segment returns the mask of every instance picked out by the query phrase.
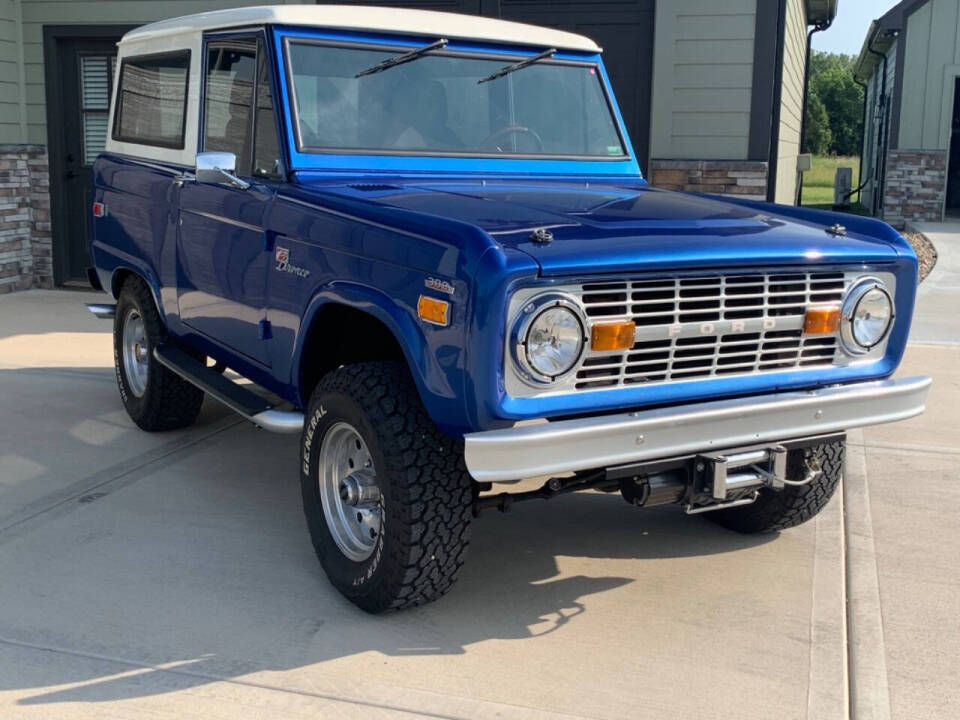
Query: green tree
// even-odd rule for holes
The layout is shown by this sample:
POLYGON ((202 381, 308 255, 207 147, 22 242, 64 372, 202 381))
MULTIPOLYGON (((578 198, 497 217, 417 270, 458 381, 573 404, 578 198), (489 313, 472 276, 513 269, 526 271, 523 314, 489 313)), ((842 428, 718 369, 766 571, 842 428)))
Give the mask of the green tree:
POLYGON ((820 51, 813 51, 810 60, 810 69, 811 77, 814 77, 832 69, 838 69, 845 72, 852 72, 856 61, 856 57, 852 55, 839 54, 820 51))
POLYGON ((804 146, 807 151, 819 154, 844 155, 859 155, 861 150, 863 97, 863 89, 853 81, 854 56, 814 51, 810 59, 810 85, 807 112, 807 128, 804 139, 804 146), (821 127, 825 114, 829 132, 826 136, 821 127), (826 147, 822 144, 826 138, 826 147))
POLYGON ((815 92, 811 91, 808 98, 807 119, 803 141, 803 151, 817 155, 826 155, 830 153, 833 140, 827 111, 823 103, 815 92))

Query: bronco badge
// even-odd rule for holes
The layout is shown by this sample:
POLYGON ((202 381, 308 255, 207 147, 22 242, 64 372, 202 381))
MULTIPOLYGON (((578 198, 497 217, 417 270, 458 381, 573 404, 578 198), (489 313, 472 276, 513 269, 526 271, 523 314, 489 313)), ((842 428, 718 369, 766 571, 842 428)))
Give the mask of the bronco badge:
POLYGON ((289 249, 277 246, 275 254, 276 270, 293 274, 301 278, 305 278, 309 276, 310 272, 304 268, 291 264, 289 260, 290 256, 289 249))

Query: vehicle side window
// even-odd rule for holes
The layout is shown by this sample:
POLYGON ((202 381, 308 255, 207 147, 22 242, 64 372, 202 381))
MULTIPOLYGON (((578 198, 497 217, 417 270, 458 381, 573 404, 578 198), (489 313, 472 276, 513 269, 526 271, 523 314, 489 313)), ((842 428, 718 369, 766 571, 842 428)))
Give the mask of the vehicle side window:
POLYGON ((232 40, 227 42, 208 45, 205 91, 203 146, 204 151, 221 151, 233 153, 237 159, 237 174, 249 176, 251 167, 252 111, 256 70, 256 44, 252 41, 232 40))
POLYGON ((127 57, 122 60, 112 136, 114 140, 178 149, 183 149, 186 117, 186 105, 190 58, 190 50, 142 56, 127 57))
POLYGON ((269 74, 269 65, 261 44, 259 55, 259 65, 256 98, 256 111, 253 176, 276 179, 280 177, 281 163, 269 74))

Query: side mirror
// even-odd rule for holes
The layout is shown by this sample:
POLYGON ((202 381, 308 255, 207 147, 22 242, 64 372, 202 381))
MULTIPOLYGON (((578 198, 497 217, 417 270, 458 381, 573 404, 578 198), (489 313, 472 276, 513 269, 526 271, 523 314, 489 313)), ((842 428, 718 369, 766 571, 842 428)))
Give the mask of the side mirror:
POLYGON ((235 175, 236 165, 236 157, 233 153, 225 152, 202 152, 197 154, 195 172, 196 181, 201 183, 220 184, 227 184, 242 189, 250 188, 250 184, 235 175))

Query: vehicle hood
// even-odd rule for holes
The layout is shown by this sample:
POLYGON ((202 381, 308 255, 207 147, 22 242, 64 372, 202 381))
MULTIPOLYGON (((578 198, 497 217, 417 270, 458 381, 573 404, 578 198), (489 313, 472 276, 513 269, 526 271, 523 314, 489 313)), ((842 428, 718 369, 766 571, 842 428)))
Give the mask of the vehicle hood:
POLYGON ((703 267, 889 262, 898 258, 896 247, 886 239, 850 232, 839 237, 826 231, 824 224, 786 216, 787 209, 771 205, 747 206, 712 197, 654 189, 640 181, 612 184, 544 182, 515 182, 495 184, 483 181, 435 182, 413 182, 397 183, 310 184, 313 190, 394 209, 468 223, 481 229, 501 246, 521 251, 536 260, 545 276, 703 267), (536 242, 532 234, 542 228, 552 235, 550 242, 536 242))

